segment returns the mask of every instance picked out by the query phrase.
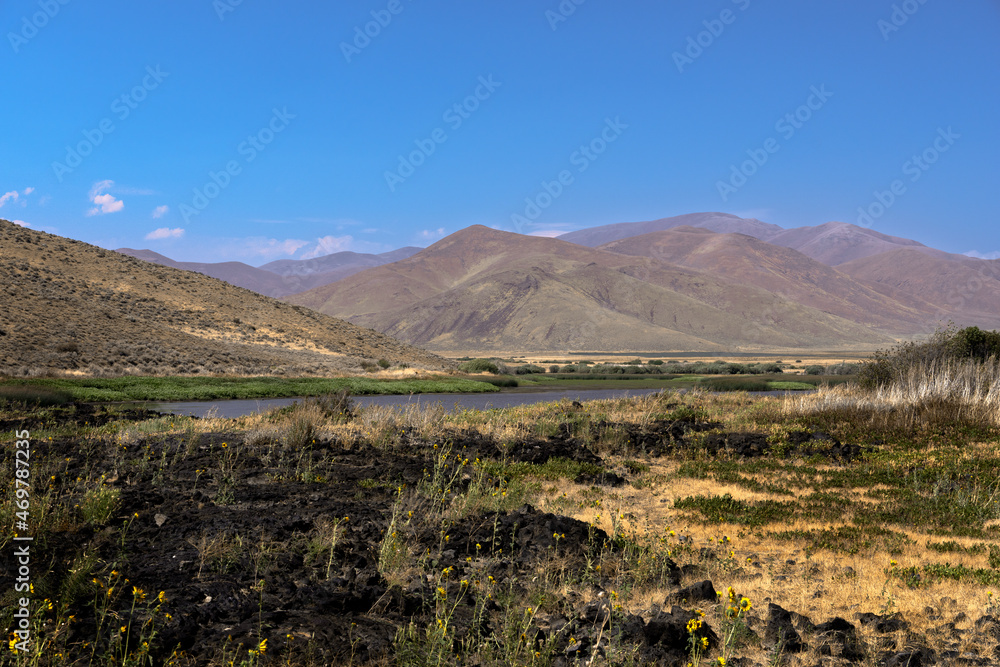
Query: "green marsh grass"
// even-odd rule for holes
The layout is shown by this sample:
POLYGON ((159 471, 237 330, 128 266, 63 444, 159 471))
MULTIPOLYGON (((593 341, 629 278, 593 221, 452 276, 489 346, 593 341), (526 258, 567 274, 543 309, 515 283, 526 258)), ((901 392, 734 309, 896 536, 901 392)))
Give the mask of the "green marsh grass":
POLYGON ((480 393, 497 391, 497 387, 485 382, 459 378, 387 380, 357 377, 332 378, 218 377, 156 377, 128 376, 112 378, 52 378, 8 379, 0 387, 17 395, 16 387, 28 387, 19 391, 26 395, 59 394, 67 396, 72 400, 96 402, 111 401, 167 401, 268 398, 326 395, 346 390, 355 395, 379 395, 384 394, 403 395, 417 393, 480 393))

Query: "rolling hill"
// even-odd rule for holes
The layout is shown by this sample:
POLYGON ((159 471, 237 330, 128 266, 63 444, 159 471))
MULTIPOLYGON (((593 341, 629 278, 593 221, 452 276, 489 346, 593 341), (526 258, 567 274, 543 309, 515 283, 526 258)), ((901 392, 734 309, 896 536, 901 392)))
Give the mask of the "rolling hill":
POLYGON ((381 358, 428 368, 444 368, 445 360, 378 333, 199 274, 143 261, 76 241, 28 229, 0 219, 0 306, 5 316, 0 324, 0 373, 16 375, 47 373, 68 369, 81 374, 184 374, 195 373, 324 375, 358 368, 361 361, 381 358))
POLYGON ((656 259, 590 248, 561 240, 524 236, 472 225, 405 260, 370 269, 337 282, 285 298, 291 302, 344 318, 432 350, 715 350, 772 347, 800 348, 854 345, 868 348, 893 341, 889 334, 794 301, 752 285, 738 284, 708 273, 672 265, 656 259))

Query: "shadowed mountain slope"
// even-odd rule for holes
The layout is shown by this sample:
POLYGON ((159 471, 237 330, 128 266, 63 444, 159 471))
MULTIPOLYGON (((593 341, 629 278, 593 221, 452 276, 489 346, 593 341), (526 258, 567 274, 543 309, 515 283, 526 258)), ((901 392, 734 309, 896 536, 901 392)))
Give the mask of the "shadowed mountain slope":
POLYGON ((883 253, 903 247, 910 248, 928 248, 919 242, 899 237, 890 236, 873 230, 842 222, 829 222, 821 225, 801 227, 786 230, 766 240, 771 244, 789 247, 830 266, 836 266, 850 261, 883 253))
POLYGON ((866 285, 856 282, 848 276, 797 251, 768 243, 743 234, 718 234, 701 228, 679 227, 670 230, 632 237, 604 245, 600 249, 623 254, 650 257, 665 263, 692 269, 723 277, 734 283, 758 287, 803 305, 840 317, 889 331, 909 333, 931 316, 930 309, 907 306, 866 285))
POLYGON ((361 361, 380 358, 433 368, 445 367, 444 360, 383 335, 198 274, 143 261, 97 247, 0 221, 0 306, 6 315, 0 326, 0 373, 17 374, 68 371, 109 374, 142 373, 322 374, 357 368, 361 361))
POLYGON ((920 247, 916 248, 900 248, 878 255, 860 258, 838 266, 838 270, 887 294, 902 293, 931 304, 934 309, 934 320, 952 319, 963 325, 974 325, 991 329, 1000 329, 1000 262, 980 260, 920 247))

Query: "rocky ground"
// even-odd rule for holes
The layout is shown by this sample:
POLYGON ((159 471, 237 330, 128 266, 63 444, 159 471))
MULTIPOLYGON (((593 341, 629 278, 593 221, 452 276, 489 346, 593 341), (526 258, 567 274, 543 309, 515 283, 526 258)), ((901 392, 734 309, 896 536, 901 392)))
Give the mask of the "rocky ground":
MULTIPOLYGON (((565 425, 546 435, 506 441, 483 429, 446 423, 431 437, 410 425, 377 430, 358 423, 338 431, 318 407, 279 411, 250 424, 157 417, 147 412, 73 406, 3 414, 2 428, 33 431, 35 662, 0 651, 3 664, 354 665, 380 664, 685 665, 690 663, 740 665, 988 665, 1000 662, 1000 613, 970 617, 954 600, 929 598, 921 616, 858 606, 850 618, 805 616, 777 590, 765 596, 748 592, 766 572, 807 580, 820 596, 846 574, 842 565, 747 551, 735 559, 731 541, 667 532, 657 540, 645 540, 613 523, 588 522, 539 507, 539 495, 551 485, 595 493, 638 483, 640 466, 623 464, 611 445, 595 446, 570 427, 576 408, 566 408, 565 425)), ((771 454, 774 440, 753 432, 720 432, 720 422, 674 410, 674 416, 637 423, 601 419, 588 425, 596 435, 615 431, 632 456, 650 462, 673 456, 695 437, 709 455, 746 461, 771 454)), ((785 442, 783 454, 844 465, 864 455, 869 445, 845 444, 825 432, 799 429, 785 442)), ((5 624, 12 622, 13 568, 4 567, 0 577, 5 624)), ((12 447, 4 447, 4 470, 13 470, 12 447)))

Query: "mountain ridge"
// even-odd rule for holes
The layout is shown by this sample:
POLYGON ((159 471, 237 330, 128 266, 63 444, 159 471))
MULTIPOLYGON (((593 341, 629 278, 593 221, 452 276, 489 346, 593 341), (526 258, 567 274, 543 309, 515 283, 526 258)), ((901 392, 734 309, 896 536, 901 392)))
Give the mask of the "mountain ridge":
POLYGON ((849 340, 870 345, 891 343, 892 337, 836 316, 788 301, 753 286, 735 285, 702 272, 668 265, 647 257, 633 257, 548 238, 524 236, 473 225, 451 235, 405 260, 368 270, 338 282, 288 297, 288 301, 342 317, 433 350, 476 349, 681 349, 695 345, 702 350, 721 350, 742 345, 764 345, 770 341, 792 347, 808 347, 810 343, 839 344, 849 340))
POLYGON ((338 280, 368 268, 396 261, 411 255, 421 248, 408 246, 380 254, 370 254, 345 251, 307 260, 277 260, 258 267, 235 261, 211 263, 177 261, 149 249, 117 248, 115 252, 170 267, 197 272, 275 298, 297 293, 338 280))

